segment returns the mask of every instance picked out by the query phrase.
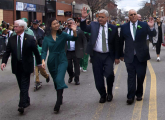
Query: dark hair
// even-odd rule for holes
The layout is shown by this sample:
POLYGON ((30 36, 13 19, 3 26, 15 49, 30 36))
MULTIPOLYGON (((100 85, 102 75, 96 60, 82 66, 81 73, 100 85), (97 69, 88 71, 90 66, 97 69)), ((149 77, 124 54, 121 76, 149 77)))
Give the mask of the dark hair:
MULTIPOLYGON (((59 21, 54 17, 52 18, 50 18, 47 23, 45 31, 46 35, 50 35, 51 33, 51 25, 54 20, 59 21)), ((62 31, 59 27, 59 30, 57 30, 57 33, 60 34, 62 33, 62 31)))
POLYGON ((7 28, 6 22, 5 24, 3 21, 2 28, 7 28))

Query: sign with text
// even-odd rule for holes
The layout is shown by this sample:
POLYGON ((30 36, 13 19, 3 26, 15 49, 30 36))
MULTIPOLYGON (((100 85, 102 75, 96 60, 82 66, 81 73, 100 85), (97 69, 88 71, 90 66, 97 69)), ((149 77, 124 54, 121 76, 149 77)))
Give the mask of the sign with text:
POLYGON ((23 3, 21 2, 16 2, 16 10, 21 11, 23 11, 23 3))
POLYGON ((57 15, 64 15, 64 10, 58 10, 57 15))
POLYGON ((19 2, 16 2, 16 10, 21 11, 29 11, 36 12, 36 5, 35 4, 31 4, 19 2))

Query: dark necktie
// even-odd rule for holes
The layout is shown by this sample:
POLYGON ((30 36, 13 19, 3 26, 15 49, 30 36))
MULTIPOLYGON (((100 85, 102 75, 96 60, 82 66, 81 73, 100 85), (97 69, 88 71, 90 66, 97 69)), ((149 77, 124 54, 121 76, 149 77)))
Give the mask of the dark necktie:
POLYGON ((134 39, 135 41, 136 31, 135 22, 134 24, 133 22, 133 27, 134 39))
POLYGON ((106 52, 107 51, 106 42, 105 33, 104 26, 101 27, 103 27, 102 32, 102 48, 103 52, 106 52))
MULTIPOLYGON (((70 39, 68 42, 68 49, 70 49, 70 39)), ((71 35, 71 29, 69 29, 69 35, 71 35)))
POLYGON ((18 40, 17 49, 17 57, 18 61, 21 60, 21 38, 20 40, 21 36, 18 36, 18 40))

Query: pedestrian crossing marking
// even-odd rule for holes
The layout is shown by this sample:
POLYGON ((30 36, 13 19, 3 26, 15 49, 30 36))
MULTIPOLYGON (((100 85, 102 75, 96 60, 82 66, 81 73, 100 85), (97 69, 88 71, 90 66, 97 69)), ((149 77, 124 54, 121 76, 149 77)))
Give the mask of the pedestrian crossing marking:
POLYGON ((156 75, 150 62, 151 61, 148 61, 148 65, 147 63, 151 76, 151 83, 150 94, 149 105, 149 109, 148 120, 157 120, 157 88, 156 79, 156 75))
MULTIPOLYGON (((136 101, 135 104, 132 117, 132 120, 141 120, 141 115, 143 104, 143 100, 141 101, 136 101)), ((146 87, 146 83, 147 77, 146 75, 143 86, 144 91, 143 94, 144 92, 143 97, 144 98, 146 87)))

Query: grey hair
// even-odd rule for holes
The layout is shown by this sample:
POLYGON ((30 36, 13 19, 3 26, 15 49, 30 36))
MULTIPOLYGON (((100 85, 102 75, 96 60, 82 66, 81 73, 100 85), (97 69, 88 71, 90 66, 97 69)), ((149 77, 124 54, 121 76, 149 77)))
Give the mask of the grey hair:
POLYGON ((103 9, 99 11, 99 13, 103 13, 107 16, 105 17, 109 17, 109 14, 107 10, 103 9))
POLYGON ((131 9, 131 10, 130 9, 128 13, 130 14, 130 11, 134 11, 137 13, 137 11, 133 9, 131 9))
POLYGON ((71 20, 74 21, 74 19, 73 18, 69 18, 68 17, 67 22, 71 20))
POLYGON ((27 28, 27 23, 25 21, 21 20, 17 20, 15 21, 14 22, 14 23, 18 23, 19 26, 23 26, 25 31, 27 28))

